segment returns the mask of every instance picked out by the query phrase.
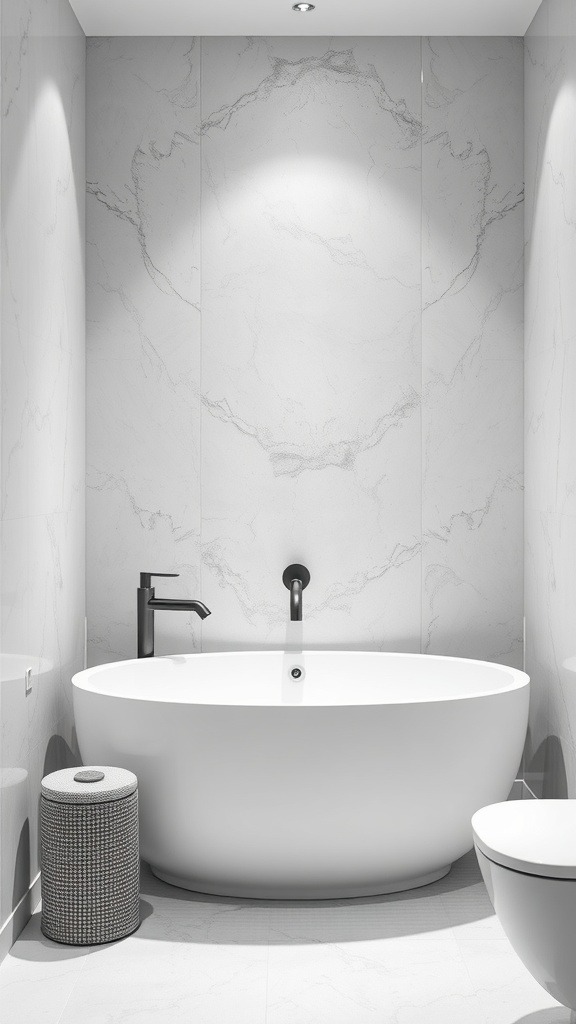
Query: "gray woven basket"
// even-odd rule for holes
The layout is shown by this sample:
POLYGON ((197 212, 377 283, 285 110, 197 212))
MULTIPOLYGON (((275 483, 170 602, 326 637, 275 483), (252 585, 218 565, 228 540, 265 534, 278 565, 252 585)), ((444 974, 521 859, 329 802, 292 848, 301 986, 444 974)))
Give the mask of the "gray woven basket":
POLYGON ((115 768, 92 766, 85 770, 71 769, 53 773, 42 780, 40 839, 41 843, 42 931, 49 938, 62 943, 88 945, 113 941, 132 933, 139 926, 139 860, 137 779, 131 772, 115 768))

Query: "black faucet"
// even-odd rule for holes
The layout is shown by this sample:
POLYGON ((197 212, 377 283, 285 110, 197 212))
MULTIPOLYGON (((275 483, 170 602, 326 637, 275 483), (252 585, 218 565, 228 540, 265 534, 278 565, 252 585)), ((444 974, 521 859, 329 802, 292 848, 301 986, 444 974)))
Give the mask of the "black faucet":
POLYGON ((284 584, 290 591, 290 617, 291 621, 302 621, 302 592, 308 585, 310 581, 310 574, 308 570, 305 566, 298 564, 294 564, 287 567, 284 571, 282 579, 284 584))
POLYGON ((137 652, 138 658, 154 657, 154 610, 180 610, 193 611, 203 619, 212 613, 201 601, 176 598, 155 598, 155 588, 151 586, 151 577, 176 577, 180 574, 170 573, 150 573, 140 572, 140 585, 137 592, 138 647, 137 652))

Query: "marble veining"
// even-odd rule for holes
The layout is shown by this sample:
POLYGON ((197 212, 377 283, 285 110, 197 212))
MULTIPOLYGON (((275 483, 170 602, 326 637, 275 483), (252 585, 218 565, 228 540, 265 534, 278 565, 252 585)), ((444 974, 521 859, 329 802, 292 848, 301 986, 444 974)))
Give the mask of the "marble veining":
POLYGON ((411 113, 404 99, 394 100, 389 94, 383 81, 373 64, 359 65, 353 48, 345 49, 329 49, 320 55, 308 56, 290 60, 283 56, 271 56, 271 71, 253 90, 240 96, 230 104, 222 108, 202 120, 201 132, 207 132, 216 127, 225 131, 234 116, 246 106, 254 102, 265 102, 276 89, 295 89, 309 76, 318 79, 325 77, 343 81, 347 84, 367 86, 371 91, 380 109, 390 114, 404 137, 404 144, 408 149, 419 144, 421 133, 421 122, 419 117, 411 113))
POLYGON ((209 413, 224 422, 231 424, 242 433, 253 438, 268 456, 275 476, 284 475, 294 477, 306 471, 321 470, 329 466, 334 466, 347 470, 353 470, 358 456, 378 445, 388 431, 397 425, 415 409, 419 409, 419 395, 413 390, 404 401, 400 401, 390 411, 379 417, 368 435, 333 441, 322 438, 313 439, 299 447, 288 442, 277 442, 267 436, 266 426, 259 435, 257 427, 243 421, 233 414, 226 398, 217 403, 203 396, 203 404, 209 413))
MULTIPOLYGON (((93 661, 135 655, 135 591, 140 570, 180 572, 182 578, 171 582, 171 593, 194 594, 199 590, 199 443, 200 289, 198 129, 200 123, 198 42, 190 39, 90 39, 88 42, 88 149, 87 153, 88 293, 88 535, 89 615, 93 661)), ((158 653, 195 648, 199 642, 188 616, 158 616, 158 653)))
POLYGON ((428 39, 424 44, 423 233, 423 308, 422 331, 423 396, 423 649, 429 653, 449 653, 503 661, 520 667, 522 663, 522 329, 523 168, 522 163, 522 40, 496 39, 428 39))
POLYGON ((521 400, 522 260, 521 44, 515 39, 257 38, 216 37, 203 39, 96 39, 89 42, 88 250, 90 659, 94 662, 134 655, 134 583, 141 568, 181 571, 180 592, 200 595, 213 612, 202 625, 172 616, 157 619, 159 650, 213 650, 296 643, 465 654, 519 664, 522 626, 521 532, 522 472, 521 400), (289 622, 281 570, 295 559, 307 563, 314 579, 306 594, 306 617, 298 633, 289 622))
MULTIPOLYGON (((172 155, 173 148, 185 142, 193 142, 192 138, 175 131, 168 153, 160 153, 156 147, 156 143, 152 139, 147 153, 138 149, 134 156, 131 169, 132 187, 132 203, 124 203, 120 197, 107 195, 97 186, 87 182, 87 194, 103 205, 107 211, 134 227, 140 248, 143 265, 157 288, 197 308, 199 304, 180 292, 162 268, 156 265, 147 245, 146 231, 141 206, 144 201, 144 185, 141 181, 140 165, 147 169, 146 159, 160 160, 169 159, 172 155)), ((198 267, 191 268, 197 272, 198 267)))

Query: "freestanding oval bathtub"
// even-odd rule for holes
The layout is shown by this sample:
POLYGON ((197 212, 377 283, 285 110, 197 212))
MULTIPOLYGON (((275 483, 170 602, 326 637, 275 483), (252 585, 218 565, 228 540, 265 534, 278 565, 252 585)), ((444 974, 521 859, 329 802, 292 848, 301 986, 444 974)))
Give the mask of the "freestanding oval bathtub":
POLYGON ((452 862, 472 847, 471 815, 482 806, 506 799, 518 769, 527 727, 529 678, 521 672, 489 663, 441 657, 377 653, 308 651, 294 654, 281 652, 201 654, 119 662, 79 672, 73 679, 75 717, 80 750, 85 764, 115 765, 133 770, 139 778, 142 855, 157 876, 177 886, 220 895, 289 899, 342 898, 393 892, 426 884, 446 874, 452 862), (299 679, 292 676, 293 667, 303 670, 299 679))

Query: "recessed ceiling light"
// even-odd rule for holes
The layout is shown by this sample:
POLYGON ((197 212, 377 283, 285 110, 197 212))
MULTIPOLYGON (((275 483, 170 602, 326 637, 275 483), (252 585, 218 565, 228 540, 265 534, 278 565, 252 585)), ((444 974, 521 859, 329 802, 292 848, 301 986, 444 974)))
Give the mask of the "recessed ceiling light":
POLYGON ((304 2, 300 2, 293 5, 292 10, 299 12, 307 12, 311 11, 315 9, 315 5, 311 3, 304 2))

